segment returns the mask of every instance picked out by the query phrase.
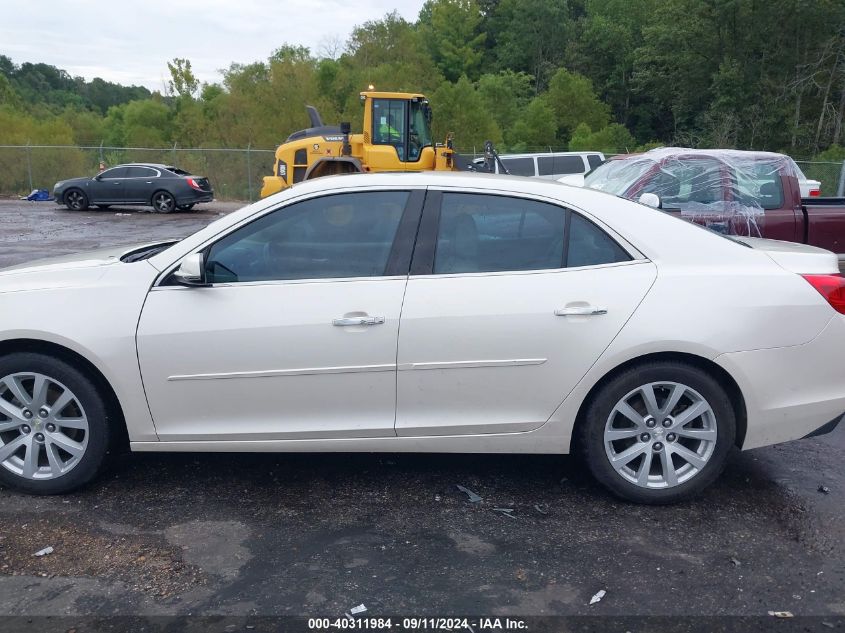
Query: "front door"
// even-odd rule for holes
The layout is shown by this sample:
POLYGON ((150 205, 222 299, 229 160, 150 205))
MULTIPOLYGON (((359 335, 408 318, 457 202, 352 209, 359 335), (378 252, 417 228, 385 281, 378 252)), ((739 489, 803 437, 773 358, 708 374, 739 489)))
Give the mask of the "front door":
POLYGON ((125 201, 125 191, 127 167, 116 167, 102 172, 92 183, 92 190, 91 203, 117 203, 125 201))
POLYGON ((403 436, 476 434, 530 431, 543 425, 618 333, 650 287, 656 274, 654 265, 644 260, 635 260, 596 224, 576 213, 547 202, 487 194, 443 193, 439 213, 435 203, 440 194, 431 191, 403 306, 398 355, 397 434, 403 436))
POLYGON ((394 436, 396 355, 399 318, 407 277, 409 255, 423 193, 392 190, 325 195, 285 206, 238 228, 205 249, 208 287, 191 288, 165 284, 152 289, 142 312, 137 335, 140 366, 157 433, 162 440, 260 440, 339 437, 394 436))

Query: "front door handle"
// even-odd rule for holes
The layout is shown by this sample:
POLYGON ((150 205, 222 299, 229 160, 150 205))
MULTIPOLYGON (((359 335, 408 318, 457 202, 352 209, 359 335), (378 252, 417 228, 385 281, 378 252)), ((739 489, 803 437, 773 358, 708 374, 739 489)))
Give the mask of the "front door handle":
POLYGON ((558 309, 555 310, 555 316, 594 316, 607 314, 607 310, 588 305, 586 306, 576 306, 558 309))
POLYGON ((359 317, 347 317, 335 319, 331 322, 335 326, 346 326, 369 325, 376 325, 385 323, 385 317, 377 316, 361 316, 359 317))

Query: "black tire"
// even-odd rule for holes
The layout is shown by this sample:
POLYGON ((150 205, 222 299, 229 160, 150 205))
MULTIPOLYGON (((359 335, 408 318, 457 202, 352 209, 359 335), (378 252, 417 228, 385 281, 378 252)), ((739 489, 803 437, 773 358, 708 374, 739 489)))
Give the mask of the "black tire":
POLYGON ((42 374, 66 386, 73 394, 83 409, 88 422, 87 445, 84 452, 75 465, 65 473, 50 479, 27 479, 0 463, 0 483, 13 489, 32 494, 44 495, 65 493, 87 484, 100 472, 110 445, 111 433, 108 409, 103 398, 89 378, 77 369, 63 361, 47 355, 34 353, 13 353, 0 358, 0 378, 17 373, 33 372, 42 374))
POLYGON ((613 378, 595 393, 576 429, 574 436, 577 450, 596 480, 616 495, 628 501, 647 504, 669 504, 687 500, 698 494, 715 481, 724 469, 728 457, 734 446, 736 431, 735 413, 727 393, 717 380, 697 367, 681 362, 668 361, 646 363, 629 368, 613 378), (648 488, 628 480, 614 469, 605 448, 605 427, 614 408, 626 395, 644 385, 660 382, 675 382, 693 389, 710 405, 716 422, 716 441, 712 453, 704 466, 687 480, 668 488, 648 488))
POLYGON ((176 203, 174 197, 168 191, 160 190, 154 193, 151 199, 151 203, 155 211, 159 213, 171 213, 176 207, 176 203))
POLYGON ((185 211, 185 212, 189 211, 195 206, 194 203, 190 203, 192 204, 187 204, 177 205, 179 206, 177 208, 181 211, 185 211))
POLYGON ((97 207, 102 210, 107 210, 109 209, 111 205, 105 204, 98 204, 97 207))
POLYGON ((89 208, 89 201, 87 196, 81 189, 71 189, 63 194, 63 199, 68 209, 74 211, 83 211, 89 208))

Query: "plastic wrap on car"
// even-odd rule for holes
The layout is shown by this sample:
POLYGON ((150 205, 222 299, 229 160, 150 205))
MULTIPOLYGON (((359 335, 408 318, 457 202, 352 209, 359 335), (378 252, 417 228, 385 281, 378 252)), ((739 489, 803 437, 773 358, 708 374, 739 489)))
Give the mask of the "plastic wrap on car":
POLYGON ((722 233, 762 237, 759 221, 767 209, 781 209, 790 193, 783 190, 782 175, 798 177, 794 163, 777 154, 761 152, 745 152, 733 150, 697 150, 685 148, 659 148, 630 158, 610 161, 588 179, 587 186, 635 200, 645 193, 653 193, 660 196, 662 210, 679 212, 682 217, 722 233))

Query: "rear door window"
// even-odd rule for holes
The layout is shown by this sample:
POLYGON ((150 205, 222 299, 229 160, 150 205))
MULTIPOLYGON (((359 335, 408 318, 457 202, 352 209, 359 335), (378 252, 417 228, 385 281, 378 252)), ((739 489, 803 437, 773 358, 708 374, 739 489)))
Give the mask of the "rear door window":
POLYGON ((532 200, 488 194, 443 193, 433 268, 433 274, 445 274, 559 269, 566 267, 590 266, 627 261, 631 259, 628 253, 612 238, 594 223, 575 213, 553 204, 532 200), (566 214, 570 215, 568 234, 566 214))
POLYGON ((459 194, 445 193, 442 200, 433 272, 437 274, 554 269, 563 267, 565 210, 557 206, 536 201, 485 194, 459 194))
POLYGON ((157 176, 158 172, 155 170, 150 168, 137 166, 127 168, 127 178, 152 178, 157 176))

